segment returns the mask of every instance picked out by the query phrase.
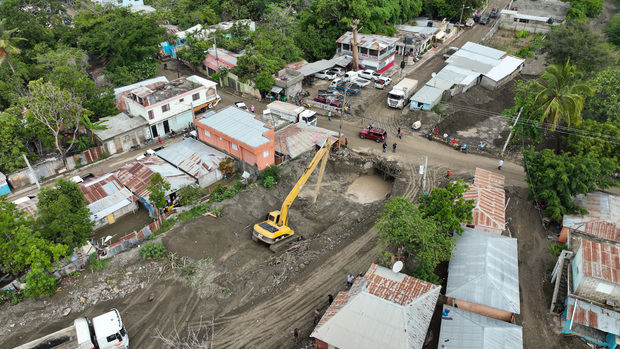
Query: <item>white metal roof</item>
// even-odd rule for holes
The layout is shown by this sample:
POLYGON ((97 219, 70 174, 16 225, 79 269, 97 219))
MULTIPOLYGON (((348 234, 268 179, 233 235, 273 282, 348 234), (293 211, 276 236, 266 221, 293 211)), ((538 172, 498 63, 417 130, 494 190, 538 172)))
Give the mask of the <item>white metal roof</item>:
POLYGON ((395 28, 400 31, 404 31, 414 33, 418 33, 424 35, 432 35, 439 31, 439 27, 414 26, 410 25, 396 25, 395 28))
POLYGON ((200 177, 212 171, 218 171, 218 165, 227 155, 197 140, 188 138, 164 148, 156 152, 156 155, 174 165, 190 175, 196 178, 200 177))
POLYGON ((461 48, 461 50, 465 50, 480 55, 488 57, 494 59, 501 59, 507 52, 499 50, 486 46, 471 42, 466 42, 461 48))
POLYGON ((443 76, 444 74, 449 76, 450 75, 461 75, 466 77, 459 82, 464 85, 468 85, 479 77, 480 73, 454 65, 449 64, 443 68, 438 74, 439 75, 443 76))
POLYGON ((456 349, 523 349, 523 340, 522 327, 511 323, 490 318, 484 316, 446 305, 443 308, 445 316, 442 317, 438 348, 442 348, 443 344, 445 348, 456 349))
POLYGON ((195 180, 191 177, 162 159, 155 155, 150 155, 137 161, 149 169, 153 172, 158 173, 170 184, 170 189, 164 194, 168 195, 176 191, 185 186, 189 186, 195 184, 195 180))
POLYGON ((464 50, 459 50, 456 52, 445 61, 450 64, 451 64, 483 74, 485 74, 491 70, 492 68, 500 63, 499 59, 494 59, 468 51, 464 50))
POLYGON ((275 101, 267 105, 268 110, 281 110, 291 114, 295 114, 296 115, 302 112, 305 108, 302 106, 298 106, 294 104, 289 103, 280 101, 275 101))
POLYGON ((214 129, 230 137, 254 148, 269 142, 273 141, 263 134, 270 130, 263 122, 255 118, 254 114, 240 109, 233 106, 230 106, 218 112, 208 112, 201 118, 196 121, 214 129))
POLYGON ((425 85, 412 96, 411 100, 422 103, 428 104, 432 104, 442 97, 443 89, 425 85))
POLYGON ((521 66, 526 60, 511 56, 507 55, 502 59, 499 64, 492 68, 485 76, 495 81, 500 81, 511 74, 521 66))
POLYGON ((446 296, 519 314, 520 310, 517 239, 464 227, 463 235, 456 237, 456 243, 449 266, 446 296))

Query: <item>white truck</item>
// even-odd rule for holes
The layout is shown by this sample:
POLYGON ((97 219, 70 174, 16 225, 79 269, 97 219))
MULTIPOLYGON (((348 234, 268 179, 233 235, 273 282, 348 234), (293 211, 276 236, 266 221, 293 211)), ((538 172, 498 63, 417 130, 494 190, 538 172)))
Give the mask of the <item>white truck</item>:
POLYGON ((396 85, 392 89, 387 96, 387 104, 389 107, 402 109, 407 104, 407 100, 412 96, 417 86, 418 82, 414 79, 404 78, 396 85))
POLYGON ((267 107, 271 114, 294 123, 300 122, 309 125, 313 126, 317 126, 317 118, 314 111, 307 109, 302 106, 298 106, 290 103, 278 101, 271 102, 267 107))
POLYGON ((55 349, 129 349, 129 341, 128 334, 122 322, 120 314, 117 309, 113 309, 104 314, 94 317, 91 321, 84 317, 75 319, 73 325, 15 348, 13 349, 36 349, 40 348, 55 349))

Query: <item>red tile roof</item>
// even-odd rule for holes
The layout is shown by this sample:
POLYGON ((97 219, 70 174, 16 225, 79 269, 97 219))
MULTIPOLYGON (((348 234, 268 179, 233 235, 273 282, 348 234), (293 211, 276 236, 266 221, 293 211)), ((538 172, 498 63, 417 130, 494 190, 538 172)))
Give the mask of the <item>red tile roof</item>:
POLYGON ((620 248, 613 246, 592 241, 581 238, 582 259, 583 273, 588 276, 601 279, 615 283, 620 283, 620 248))
POLYGON ((403 280, 398 281, 376 274, 377 268, 377 264, 372 264, 364 277, 368 281, 366 285, 367 289, 366 291, 371 294, 397 304, 402 305, 408 304, 417 298, 426 293, 431 289, 437 286, 435 285, 413 277, 405 276, 403 280))
POLYGON ((476 228, 485 227, 495 231, 502 232, 505 228, 505 205, 504 176, 485 170, 477 168, 475 174, 474 183, 467 192, 464 193, 463 197, 468 200, 474 200, 473 220, 472 223, 476 228))

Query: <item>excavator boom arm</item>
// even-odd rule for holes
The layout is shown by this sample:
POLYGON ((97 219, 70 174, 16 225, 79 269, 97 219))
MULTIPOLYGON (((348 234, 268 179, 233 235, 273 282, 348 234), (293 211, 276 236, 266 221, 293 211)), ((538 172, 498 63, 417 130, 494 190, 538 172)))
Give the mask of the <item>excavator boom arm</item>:
POLYGON ((307 181, 317 166, 323 158, 329 156, 329 151, 331 146, 331 142, 328 138, 323 146, 315 155, 310 163, 307 167, 304 172, 295 185, 289 193, 285 199, 282 205, 280 212, 281 212, 279 220, 277 223, 279 226, 286 225, 288 216, 288 211, 293 202, 300 192, 303 186, 307 181))

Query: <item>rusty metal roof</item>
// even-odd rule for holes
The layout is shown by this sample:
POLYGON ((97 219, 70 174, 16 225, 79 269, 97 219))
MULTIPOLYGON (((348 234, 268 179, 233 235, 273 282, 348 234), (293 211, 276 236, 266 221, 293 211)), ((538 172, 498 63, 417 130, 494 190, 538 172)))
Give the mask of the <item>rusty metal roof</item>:
POLYGON ((472 225, 479 227, 485 227, 500 231, 505 230, 505 203, 504 176, 492 172, 477 168, 475 173, 474 184, 470 186, 469 190, 463 194, 464 199, 470 200, 474 200, 473 220, 472 225))
POLYGON ((128 205, 130 205, 136 200, 133 194, 126 188, 122 184, 111 172, 104 175, 79 184, 80 188, 89 204, 87 206, 91 213, 91 220, 96 221, 128 205))
POLYGON ((582 233, 604 239, 616 242, 620 242, 620 200, 617 196, 607 193, 597 191, 588 194, 587 196, 582 194, 578 195, 573 199, 574 203, 586 209, 589 213, 585 215, 564 215, 563 220, 563 226, 582 233))
POLYGON ((579 324, 612 334, 619 335, 620 333, 620 314, 612 310, 606 309, 596 305, 576 299, 572 297, 568 297, 567 302, 567 320, 572 320, 575 324, 579 324))
POLYGON ((142 164, 137 162, 132 162, 125 165, 120 168, 114 173, 118 180, 137 196, 147 199, 150 193, 147 189, 150 184, 150 179, 155 173, 142 164))
POLYGON ((36 217, 37 206, 38 202, 38 198, 36 197, 31 198, 26 196, 13 201, 13 203, 17 205, 18 209, 19 209, 25 212, 32 217, 36 217))
MULTIPOLYGON (((389 46, 395 45, 399 40, 399 38, 380 35, 358 33, 357 36, 358 46, 363 47, 369 49, 377 50, 381 50, 389 46)), ((353 33, 348 31, 337 40, 337 43, 351 44, 353 37, 353 33)))
POLYGON ((439 286, 399 273, 395 273, 389 269, 373 264, 363 278, 357 278, 349 291, 339 293, 318 324, 311 336, 331 345, 342 349, 353 348, 422 348, 440 290, 439 286))
POLYGON ((604 280, 615 283, 620 283, 620 248, 610 245, 596 242, 584 239, 581 239, 581 245, 583 273, 588 276, 604 280))

